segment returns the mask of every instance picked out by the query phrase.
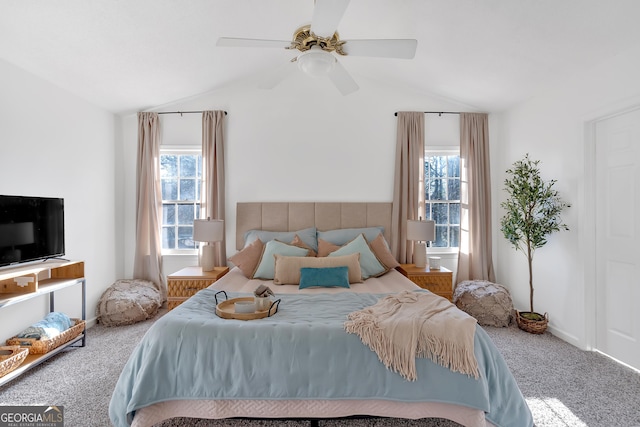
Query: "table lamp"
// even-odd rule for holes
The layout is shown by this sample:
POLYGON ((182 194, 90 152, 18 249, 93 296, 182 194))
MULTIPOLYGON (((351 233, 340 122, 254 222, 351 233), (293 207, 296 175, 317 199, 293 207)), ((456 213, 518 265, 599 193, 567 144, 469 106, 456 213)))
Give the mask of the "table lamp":
POLYGON ((206 242, 206 245, 204 245, 201 259, 201 266, 203 271, 213 271, 215 268, 215 254, 213 242, 218 242, 223 240, 224 232, 224 221, 207 218, 208 219, 194 219, 193 241, 206 242))
POLYGON ((426 242, 434 240, 435 236, 435 221, 431 220, 421 221, 423 220, 407 220, 407 240, 414 240, 413 257, 413 261, 416 267, 425 269, 427 262, 426 242))

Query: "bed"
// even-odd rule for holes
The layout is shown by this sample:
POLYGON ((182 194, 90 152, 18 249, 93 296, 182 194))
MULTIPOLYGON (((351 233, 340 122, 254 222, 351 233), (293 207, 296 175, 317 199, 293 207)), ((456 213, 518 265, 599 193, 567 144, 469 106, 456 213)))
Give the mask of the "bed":
MULTIPOLYGON (((379 357, 354 334, 347 333, 344 326, 349 314, 372 306, 386 296, 406 292, 430 298, 440 298, 420 289, 393 268, 380 275, 372 275, 361 282, 350 282, 348 287, 313 287, 302 289, 298 286, 279 284, 289 263, 305 257, 277 254, 273 279, 266 273, 249 279, 239 265, 209 288, 203 290, 158 320, 150 329, 131 355, 116 385, 109 408, 110 417, 115 426, 147 427, 173 417, 188 417, 208 419, 235 418, 289 418, 318 419, 357 416, 373 416, 414 419, 427 418, 446 418, 468 427, 491 426, 533 426, 532 415, 505 362, 483 329, 477 326, 473 334, 473 351, 481 374, 478 379, 451 370, 426 358, 415 358, 417 380, 410 381, 383 365, 379 357), (223 289, 229 298, 251 295, 261 283, 270 287, 280 301, 275 316, 250 321, 224 319, 216 316, 216 305, 223 289)), ((390 241, 391 203, 309 203, 238 203, 236 217, 236 246, 240 253, 257 240, 280 242, 313 231, 316 237, 349 239, 347 231, 378 230, 386 241, 390 241)), ((360 253, 361 275, 369 275, 367 268, 360 253)), ((299 247, 321 249, 303 240, 299 247)), ((362 232, 358 238, 371 242, 362 232)), ((261 261, 255 272, 267 264, 261 261)))

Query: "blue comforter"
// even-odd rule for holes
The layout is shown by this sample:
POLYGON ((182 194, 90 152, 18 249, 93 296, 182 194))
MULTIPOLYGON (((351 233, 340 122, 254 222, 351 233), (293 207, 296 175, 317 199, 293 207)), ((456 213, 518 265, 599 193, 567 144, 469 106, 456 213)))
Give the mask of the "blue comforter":
MULTIPOLYGON (((517 385, 504 360, 482 328, 476 327, 474 350, 482 377, 478 380, 449 370, 426 359, 417 359, 417 381, 410 382, 384 367, 374 352, 361 342, 357 335, 345 333, 343 325, 349 313, 375 304, 382 295, 351 293, 300 295, 277 295, 282 299, 278 313, 270 318, 248 321, 221 319, 215 313, 214 289, 204 289, 157 321, 136 348, 124 368, 112 396, 109 411, 113 424, 118 427, 130 424, 137 409, 162 401, 197 399, 381 399, 409 402, 446 402, 484 410, 487 420, 500 427, 533 426, 532 416, 517 385)), ((229 298, 245 295, 230 294, 229 298)))

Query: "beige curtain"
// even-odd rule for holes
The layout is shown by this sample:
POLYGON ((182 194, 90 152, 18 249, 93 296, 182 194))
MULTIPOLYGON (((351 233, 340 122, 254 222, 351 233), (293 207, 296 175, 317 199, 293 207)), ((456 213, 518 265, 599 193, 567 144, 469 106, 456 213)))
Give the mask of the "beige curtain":
POLYGON ((424 112, 398 112, 397 129, 396 162, 395 166, 394 187, 391 230, 391 249, 393 254, 400 263, 411 263, 413 255, 413 242, 407 241, 406 236, 407 219, 417 219, 420 208, 420 192, 425 190, 421 184, 424 179, 424 112))
POLYGON ((460 245, 457 270, 457 283, 466 280, 484 280, 495 281, 495 277, 492 260, 492 242, 490 176, 488 115, 481 113, 460 113, 460 129, 461 139, 460 143, 461 163, 461 218, 460 245))
MULTIPOLYGON (((225 184, 224 153, 224 111, 204 111, 202 118, 202 135, 203 179, 201 193, 201 218, 207 218, 225 220, 225 184)), ((221 266, 226 265, 226 256, 225 239, 221 242, 215 243, 215 266, 221 266)))
POLYGON ((134 278, 152 281, 160 291, 166 301, 167 288, 162 269, 160 225, 162 202, 161 197, 159 163, 160 129, 158 113, 138 112, 138 119, 137 187, 136 196, 136 243, 134 265, 134 278))

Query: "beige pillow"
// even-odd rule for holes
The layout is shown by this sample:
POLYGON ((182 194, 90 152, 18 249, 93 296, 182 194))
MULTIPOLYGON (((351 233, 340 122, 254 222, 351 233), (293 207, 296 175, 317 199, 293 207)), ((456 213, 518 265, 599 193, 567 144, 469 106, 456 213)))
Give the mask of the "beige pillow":
POLYGON ((369 245, 372 250, 380 262, 385 265, 389 269, 395 268, 400 265, 391 252, 383 235, 379 234, 369 245))
POLYGON ((230 261, 241 270, 246 277, 251 278, 261 258, 264 246, 264 243, 259 239, 256 240, 228 259, 230 261))
POLYGON ((325 257, 336 250, 340 249, 340 246, 334 244, 329 242, 322 239, 318 239, 318 251, 317 256, 320 257, 325 257))
POLYGON ((362 282, 362 275, 359 262, 360 254, 356 253, 345 256, 327 257, 294 257, 275 254, 275 265, 274 284, 281 285, 298 285, 300 280, 300 269, 304 267, 319 268, 330 267, 347 266, 349 271, 349 283, 357 283, 362 282))

